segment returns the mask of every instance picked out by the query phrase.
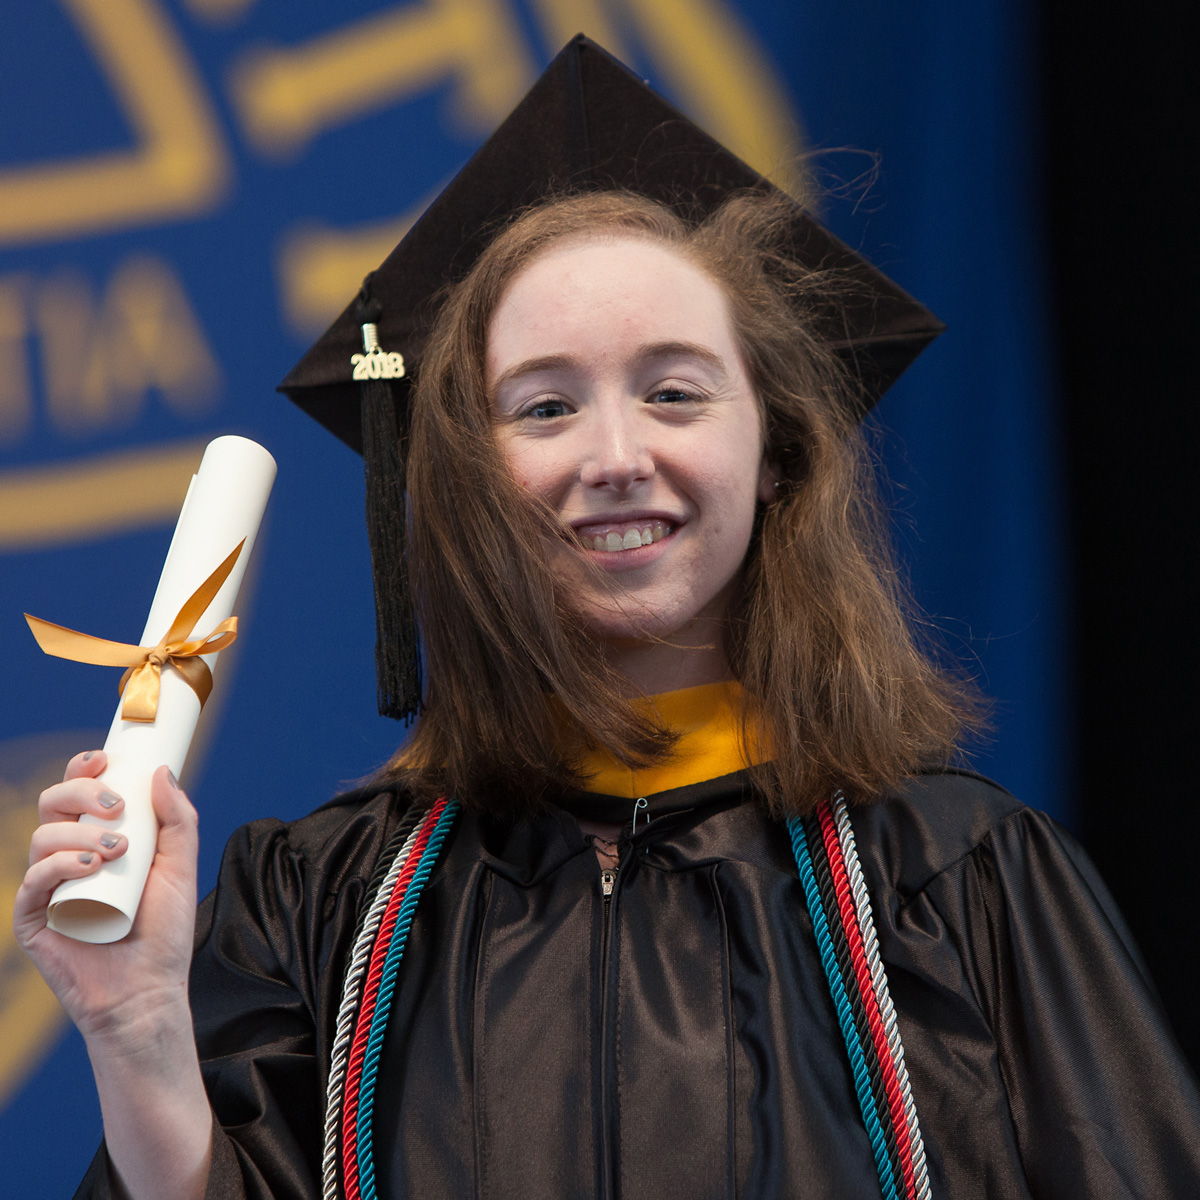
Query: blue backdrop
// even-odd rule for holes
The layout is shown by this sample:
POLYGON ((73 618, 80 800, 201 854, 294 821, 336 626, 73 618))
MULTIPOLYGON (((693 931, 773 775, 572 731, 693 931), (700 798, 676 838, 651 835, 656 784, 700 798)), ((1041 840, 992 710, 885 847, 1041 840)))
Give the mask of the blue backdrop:
POLYGON ((819 204, 826 221, 945 318, 950 328, 881 404, 877 419, 892 477, 898 536, 921 603, 998 703, 997 733, 977 762, 1031 802, 1066 817, 1060 519, 1052 406, 1049 402, 1032 121, 1029 13, 1006 0, 909 4, 750 0, 339 0, 11 0, 0 9, 0 404, 0 631, 5 683, 0 704, 0 1138, 11 1195, 68 1196, 100 1134, 83 1048, 14 944, 6 914, 24 866, 37 792, 58 776, 69 753, 100 743, 114 708, 116 673, 42 657, 20 619, 23 610, 106 637, 137 639, 188 478, 209 438, 233 431, 261 440, 279 461, 279 479, 240 606, 243 637, 227 657, 183 780, 202 813, 201 888, 209 887, 229 830, 254 816, 299 816, 387 758, 401 730, 374 715, 373 630, 359 460, 272 392, 274 384, 563 43, 582 27, 755 165, 795 186, 806 151, 828 149, 807 169, 832 192, 819 204))

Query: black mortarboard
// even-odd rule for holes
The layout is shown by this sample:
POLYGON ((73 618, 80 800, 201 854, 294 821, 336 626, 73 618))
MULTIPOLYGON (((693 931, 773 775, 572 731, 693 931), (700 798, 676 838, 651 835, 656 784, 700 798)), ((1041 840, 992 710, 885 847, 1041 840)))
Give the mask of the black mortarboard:
MULTIPOLYGON (((670 205, 688 220, 702 219, 733 192, 754 189, 779 195, 778 188, 690 121, 598 45, 580 34, 567 44, 513 111, 423 214, 344 311, 283 380, 278 389, 365 458, 367 507, 375 584, 380 712, 407 720, 419 709, 420 693, 415 624, 405 562, 404 462, 401 447, 413 371, 436 315, 435 299, 447 283, 465 275, 508 216, 545 197, 566 192, 620 187, 670 205), (377 329, 378 344, 404 361, 402 377, 378 354, 363 360, 375 377, 356 383, 351 363, 377 329)), ((815 314, 818 333, 845 357, 861 385, 860 398, 872 405, 944 327, 935 316, 796 205, 789 251, 801 265, 837 273, 849 284, 829 312, 815 314)))

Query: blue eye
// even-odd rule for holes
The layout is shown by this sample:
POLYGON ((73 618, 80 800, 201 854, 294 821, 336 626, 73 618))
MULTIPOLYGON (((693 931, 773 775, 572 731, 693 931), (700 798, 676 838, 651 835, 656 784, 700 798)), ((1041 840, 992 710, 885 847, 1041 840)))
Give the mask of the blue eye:
POLYGON ((649 398, 652 403, 675 403, 696 401, 697 397, 691 393, 679 387, 663 387, 652 392, 649 398))
POLYGON ((547 399, 538 402, 527 409, 523 415, 529 416, 538 419, 552 419, 566 414, 567 410, 566 404, 560 399, 547 399))

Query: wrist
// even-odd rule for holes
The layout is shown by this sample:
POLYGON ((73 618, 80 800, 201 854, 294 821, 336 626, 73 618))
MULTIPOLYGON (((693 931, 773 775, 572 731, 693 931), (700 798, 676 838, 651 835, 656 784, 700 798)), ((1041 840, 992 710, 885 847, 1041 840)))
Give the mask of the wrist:
POLYGON ((144 994, 107 1009, 80 1023, 79 1028, 94 1066, 102 1062, 143 1060, 164 1065, 172 1061, 181 1048, 193 1057, 195 1053, 192 1020, 186 989, 179 989, 161 994, 144 994))

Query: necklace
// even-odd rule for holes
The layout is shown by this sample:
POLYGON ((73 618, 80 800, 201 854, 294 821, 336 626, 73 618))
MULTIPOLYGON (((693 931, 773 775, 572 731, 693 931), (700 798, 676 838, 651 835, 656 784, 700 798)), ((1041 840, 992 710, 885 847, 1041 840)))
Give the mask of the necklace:
POLYGON ((604 838, 597 834, 587 834, 586 838, 594 848, 603 865, 614 870, 619 864, 619 850, 618 841, 604 838))

